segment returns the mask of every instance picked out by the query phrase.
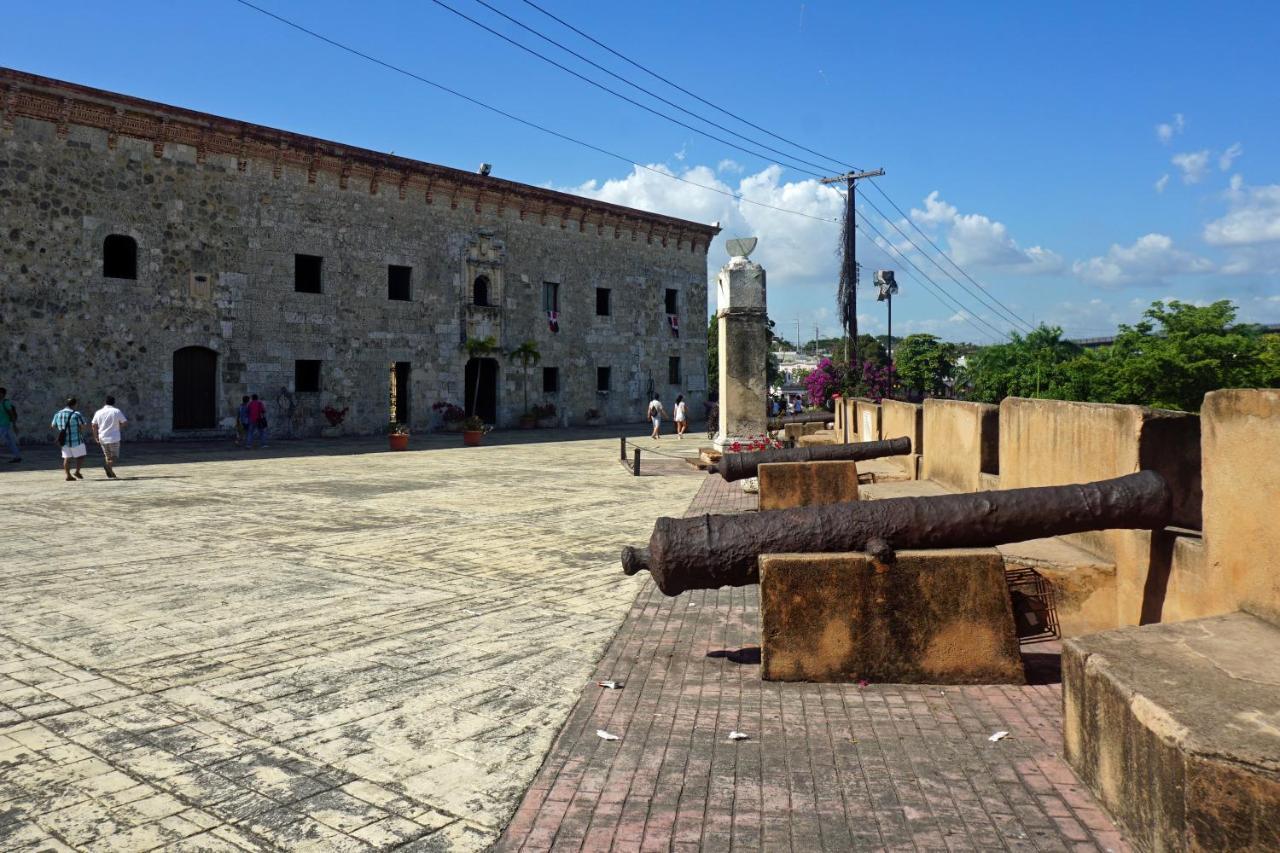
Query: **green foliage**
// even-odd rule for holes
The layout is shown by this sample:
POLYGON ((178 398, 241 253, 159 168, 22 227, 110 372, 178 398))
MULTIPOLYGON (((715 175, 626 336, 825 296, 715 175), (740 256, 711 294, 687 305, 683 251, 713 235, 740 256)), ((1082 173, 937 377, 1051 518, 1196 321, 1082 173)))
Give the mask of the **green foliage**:
POLYGON ((898 379, 905 387, 912 388, 929 395, 943 395, 946 390, 945 380, 953 376, 958 353, 956 345, 941 340, 933 335, 920 333, 906 336, 895 346, 894 359, 898 379))
POLYGON ((464 344, 464 348, 469 358, 480 358, 490 356, 497 352, 499 348, 496 339, 492 336, 483 338, 468 338, 464 344))
POLYGON ((535 341, 527 340, 508 354, 513 361, 517 361, 522 365, 524 376, 524 406, 523 411, 529 412, 528 397, 528 372, 530 367, 539 363, 541 356, 535 341))
POLYGON ((984 348, 971 356, 964 377, 971 398, 995 403, 1005 396, 1025 396, 1110 403, 1127 403, 1197 412, 1207 391, 1232 387, 1280 387, 1280 338, 1261 335, 1258 327, 1234 324, 1236 309, 1227 299, 1203 307, 1175 301, 1153 303, 1140 322, 1132 326, 1122 325, 1112 346, 1083 351, 1061 338, 1061 330, 1042 326, 1023 338, 1015 335, 1010 343, 984 348))
POLYGON ((718 388, 718 336, 717 321, 714 315, 709 319, 707 331, 707 363, 708 387, 710 392, 716 392, 718 388))

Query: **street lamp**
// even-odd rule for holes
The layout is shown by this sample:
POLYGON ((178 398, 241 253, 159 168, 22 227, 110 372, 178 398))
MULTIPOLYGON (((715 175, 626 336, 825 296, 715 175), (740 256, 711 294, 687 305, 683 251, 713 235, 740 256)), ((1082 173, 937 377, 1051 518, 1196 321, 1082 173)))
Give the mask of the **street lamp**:
POLYGON ((887 302, 888 316, 888 343, 887 350, 890 363, 892 363, 892 296, 898 292, 898 288, 893 270, 877 270, 874 279, 878 289, 877 301, 887 302))

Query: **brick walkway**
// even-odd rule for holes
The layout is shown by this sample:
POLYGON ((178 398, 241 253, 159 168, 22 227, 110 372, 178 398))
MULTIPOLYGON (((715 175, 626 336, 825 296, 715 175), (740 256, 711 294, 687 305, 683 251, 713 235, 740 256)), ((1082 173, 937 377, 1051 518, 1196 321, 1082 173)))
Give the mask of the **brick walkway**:
MULTIPOLYGON (((664 598, 650 582, 643 588, 498 845, 498 850, 851 850, 1127 850, 1114 826, 1061 759, 1061 686, 828 685, 761 682, 758 674, 758 588, 722 589, 664 598), (601 689, 594 682, 609 679, 625 682, 622 690, 601 689), (998 729, 1011 734, 995 744, 987 738, 998 729), (598 738, 597 729, 616 734, 618 742, 598 738), (733 729, 750 735, 747 740, 729 741, 733 729)), ((755 499, 709 476, 688 512, 750 510, 755 499)))

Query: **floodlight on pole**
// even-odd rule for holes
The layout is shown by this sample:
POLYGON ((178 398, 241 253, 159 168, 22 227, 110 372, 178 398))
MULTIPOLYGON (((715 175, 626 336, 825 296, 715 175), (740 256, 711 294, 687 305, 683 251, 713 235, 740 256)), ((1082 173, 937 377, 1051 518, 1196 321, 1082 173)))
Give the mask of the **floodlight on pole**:
POLYGON ((883 301, 887 303, 888 317, 888 340, 887 351, 890 363, 892 363, 893 342, 892 337, 892 297, 899 289, 895 279, 895 274, 893 270, 877 270, 875 274, 875 280, 878 290, 877 301, 883 301))

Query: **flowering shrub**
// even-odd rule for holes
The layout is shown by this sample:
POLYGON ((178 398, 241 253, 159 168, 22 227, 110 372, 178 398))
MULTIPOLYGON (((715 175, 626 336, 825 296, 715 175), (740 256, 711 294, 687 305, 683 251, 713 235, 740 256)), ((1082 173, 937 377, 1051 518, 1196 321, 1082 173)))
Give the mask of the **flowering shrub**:
POLYGON ((350 407, 345 407, 339 410, 330 404, 323 408, 322 413, 331 427, 336 427, 342 424, 350 407))
POLYGON ((875 402, 879 403, 885 397, 889 397, 896 382, 895 366, 891 363, 882 367, 869 360, 863 363, 862 373, 865 396, 869 397, 875 402))
POLYGON ((532 407, 531 412, 535 418, 539 419, 553 417, 556 413, 556 406, 549 402, 541 405, 536 405, 532 407))
POLYGON ((591 420, 597 419, 601 417, 600 411, 594 408, 590 408, 586 410, 585 415, 586 419, 591 420))
POLYGON ((729 447, 731 452, 753 452, 768 449, 779 449, 783 447, 782 442, 765 434, 748 436, 746 443, 739 441, 732 442, 729 447))
POLYGON ((804 384, 808 393, 808 397, 811 405, 819 407, 824 406, 834 393, 842 389, 846 380, 846 371, 832 362, 829 358, 823 358, 818 363, 817 367, 804 378, 804 384))
POLYGON ((451 403, 441 400, 432 405, 432 410, 442 414, 443 422, 450 423, 461 421, 465 418, 465 414, 464 410, 451 403))

